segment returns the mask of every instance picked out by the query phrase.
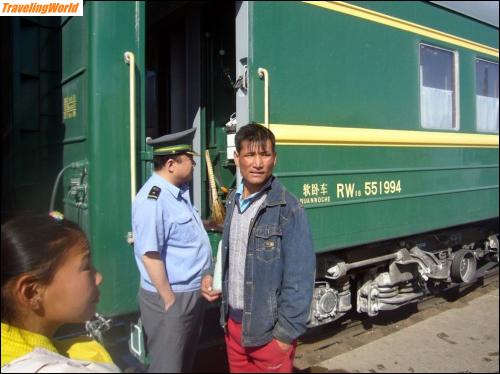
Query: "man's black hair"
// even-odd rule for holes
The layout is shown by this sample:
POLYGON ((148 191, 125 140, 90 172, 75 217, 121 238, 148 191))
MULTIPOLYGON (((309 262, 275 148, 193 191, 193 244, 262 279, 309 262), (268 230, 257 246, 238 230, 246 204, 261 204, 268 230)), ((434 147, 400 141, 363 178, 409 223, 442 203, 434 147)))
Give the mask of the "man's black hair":
POLYGON ((239 153, 241 149, 243 140, 249 141, 251 144, 254 143, 258 144, 260 146, 265 146, 265 145, 269 139, 272 144, 272 150, 275 154, 275 136, 270 130, 263 126, 258 124, 249 124, 240 128, 236 134, 235 138, 235 142, 236 150, 239 153))

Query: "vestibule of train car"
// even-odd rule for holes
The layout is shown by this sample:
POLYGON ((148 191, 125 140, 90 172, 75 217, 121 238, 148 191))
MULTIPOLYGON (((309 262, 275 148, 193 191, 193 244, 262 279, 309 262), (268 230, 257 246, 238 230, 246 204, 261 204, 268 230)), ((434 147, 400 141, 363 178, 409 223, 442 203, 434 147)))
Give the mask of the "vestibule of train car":
POLYGON ((204 150, 209 148, 215 171, 216 179, 219 186, 231 184, 234 177, 234 166, 226 158, 226 143, 227 133, 226 126, 235 110, 235 4, 230 3, 151 2, 146 4, 146 136, 153 138, 194 127, 198 128, 194 141, 194 146, 201 155, 197 162, 192 188, 194 205, 201 206, 203 216, 208 216, 207 202, 208 198, 204 150))
POLYGON ((2 135, 2 193, 1 216, 3 222, 16 215, 37 213, 47 210, 55 178, 62 167, 63 160, 62 151, 62 139, 64 135, 64 129, 62 125, 61 90, 62 60, 62 37, 59 17, 3 17, 0 29, 0 56, 2 63, 0 74, 0 88, 3 96, 0 102, 0 127, 2 135))

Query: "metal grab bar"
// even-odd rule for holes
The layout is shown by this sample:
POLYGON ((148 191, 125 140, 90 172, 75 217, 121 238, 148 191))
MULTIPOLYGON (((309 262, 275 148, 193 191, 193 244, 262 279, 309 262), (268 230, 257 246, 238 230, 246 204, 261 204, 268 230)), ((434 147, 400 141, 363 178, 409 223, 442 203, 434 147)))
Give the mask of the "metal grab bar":
POLYGON ((135 57, 133 53, 127 50, 124 55, 125 63, 129 64, 130 88, 130 161, 131 183, 131 203, 134 199, 136 194, 136 124, 136 104, 135 100, 136 96, 135 79, 135 57))
POLYGON ((264 79, 264 121, 265 125, 269 130, 269 76, 268 71, 264 68, 259 68, 258 70, 258 74, 261 79, 264 79))

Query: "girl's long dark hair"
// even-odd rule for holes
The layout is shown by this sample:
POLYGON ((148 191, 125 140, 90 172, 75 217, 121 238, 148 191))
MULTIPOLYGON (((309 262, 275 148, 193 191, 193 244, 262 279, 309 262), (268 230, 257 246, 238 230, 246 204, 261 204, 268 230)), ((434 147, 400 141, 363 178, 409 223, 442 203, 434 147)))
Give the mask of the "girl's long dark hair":
POLYGON ((25 274, 30 274, 41 284, 49 284, 53 278, 57 270, 65 258, 67 252, 79 242, 88 247, 88 243, 85 235, 78 225, 66 219, 57 219, 48 215, 38 215, 24 216, 12 219, 1 226, 1 322, 12 323, 16 314, 16 307, 12 295, 12 286, 18 277, 25 274))

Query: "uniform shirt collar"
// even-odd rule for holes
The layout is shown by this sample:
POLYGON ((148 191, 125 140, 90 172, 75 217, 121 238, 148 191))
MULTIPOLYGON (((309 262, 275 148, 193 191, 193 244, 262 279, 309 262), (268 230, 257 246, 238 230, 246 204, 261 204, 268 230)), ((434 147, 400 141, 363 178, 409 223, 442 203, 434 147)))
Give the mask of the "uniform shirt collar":
POLYGON ((173 195, 173 197, 177 199, 184 198, 186 199, 186 193, 188 197, 189 195, 189 186, 188 184, 184 184, 179 187, 176 186, 169 182, 158 174, 154 172, 155 178, 155 184, 156 184, 163 190, 167 191, 173 195))

